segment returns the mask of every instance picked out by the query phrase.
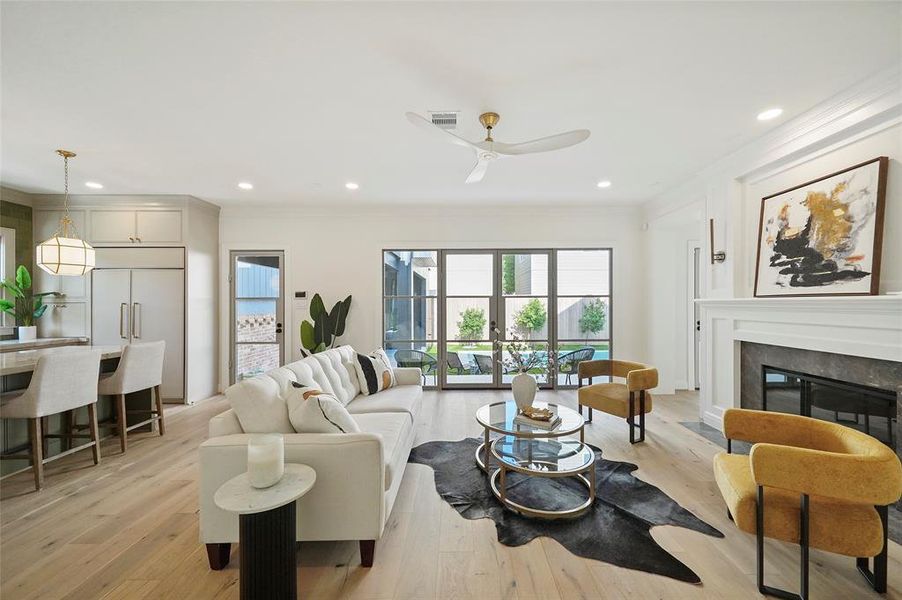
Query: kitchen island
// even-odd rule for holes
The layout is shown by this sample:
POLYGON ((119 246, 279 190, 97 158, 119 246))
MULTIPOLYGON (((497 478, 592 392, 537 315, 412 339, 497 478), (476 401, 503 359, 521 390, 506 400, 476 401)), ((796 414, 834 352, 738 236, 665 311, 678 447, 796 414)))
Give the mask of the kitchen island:
POLYGON ((32 340, 21 341, 17 339, 0 340, 0 353, 14 352, 22 350, 31 350, 41 348, 59 347, 64 346, 84 345, 88 344, 90 340, 86 337, 55 337, 53 338, 39 338, 32 340))

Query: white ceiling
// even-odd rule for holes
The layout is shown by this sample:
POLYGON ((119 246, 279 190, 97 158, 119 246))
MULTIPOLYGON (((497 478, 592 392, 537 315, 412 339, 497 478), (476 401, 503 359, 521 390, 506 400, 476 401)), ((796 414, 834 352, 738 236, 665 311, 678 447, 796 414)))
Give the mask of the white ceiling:
POLYGON ((2 182, 28 192, 57 192, 62 184, 61 163, 52 150, 62 146, 80 154, 71 165, 74 192, 89 193, 84 181, 100 181, 110 194, 187 193, 224 205, 380 204, 591 204, 639 202, 683 179, 719 157, 868 76, 900 61, 900 3, 492 3, 172 3, 2 2, 2 13, 2 182), (492 109, 503 116, 494 137, 503 142, 518 142, 576 128, 592 129, 588 142, 558 152, 507 159, 492 165, 482 184, 463 184, 475 159, 467 149, 437 141, 406 122, 404 111, 462 110, 460 136, 479 139, 478 113, 492 109), (762 124, 754 118, 760 110, 777 105, 786 109, 782 118, 762 124), (256 189, 246 193, 235 186, 240 180, 252 181, 256 189), (606 191, 594 187, 599 178, 614 182, 606 191), (344 189, 346 180, 361 184, 356 193, 344 189))

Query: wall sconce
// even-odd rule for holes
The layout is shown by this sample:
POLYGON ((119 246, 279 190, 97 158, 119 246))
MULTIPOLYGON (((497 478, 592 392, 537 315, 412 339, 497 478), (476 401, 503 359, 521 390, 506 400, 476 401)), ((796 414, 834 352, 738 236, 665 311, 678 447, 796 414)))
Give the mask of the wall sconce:
POLYGON ((714 220, 713 218, 709 220, 709 246, 711 253, 711 264, 720 263, 724 262, 726 259, 726 253, 723 251, 714 251, 714 220))

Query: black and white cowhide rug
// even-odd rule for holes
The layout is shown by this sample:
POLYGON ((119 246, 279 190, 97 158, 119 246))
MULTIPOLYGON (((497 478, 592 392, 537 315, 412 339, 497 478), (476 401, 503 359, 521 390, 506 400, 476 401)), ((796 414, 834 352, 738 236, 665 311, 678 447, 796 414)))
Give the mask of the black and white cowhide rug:
MULTIPOLYGON (((574 554, 623 567, 666 576, 682 581, 698 584, 702 582, 694 572, 657 544, 650 534, 650 528, 659 525, 676 525, 717 537, 723 534, 684 509, 656 487, 640 480, 632 475, 637 465, 603 459, 599 449, 591 445, 596 454, 596 501, 587 513, 577 518, 552 520, 524 517, 502 507, 492 493, 488 478, 476 464, 474 454, 481 440, 469 438, 458 441, 432 441, 413 448, 408 462, 427 465, 434 469, 436 490, 442 498, 467 519, 491 518, 495 522, 499 542, 508 546, 521 546, 540 536, 552 537, 574 554)), ((585 500, 587 491, 584 485, 572 478, 527 477, 508 471, 507 490, 509 499, 524 505, 549 509, 557 509, 577 506, 585 500)))

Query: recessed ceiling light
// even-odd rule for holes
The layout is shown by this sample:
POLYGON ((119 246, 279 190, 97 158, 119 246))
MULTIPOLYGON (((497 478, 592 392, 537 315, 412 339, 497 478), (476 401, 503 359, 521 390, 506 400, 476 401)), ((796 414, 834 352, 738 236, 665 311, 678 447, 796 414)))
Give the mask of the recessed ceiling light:
POLYGON ((355 190, 359 189, 359 184, 358 184, 354 182, 347 182, 345 185, 346 188, 350 190, 355 190))
POLYGON ((247 182, 238 182, 238 187, 243 190, 252 190, 254 186, 251 183, 247 182))
POLYGON ((85 183, 86 187, 93 189, 101 189, 104 187, 101 183, 90 181, 86 182, 85 183))
POLYGON ((780 116, 783 112, 783 108, 772 108, 763 111, 757 115, 757 120, 764 121, 771 120, 780 116))
POLYGON ((611 182, 607 180, 604 180, 600 181, 596 184, 598 188, 608 188, 611 186, 611 182))

